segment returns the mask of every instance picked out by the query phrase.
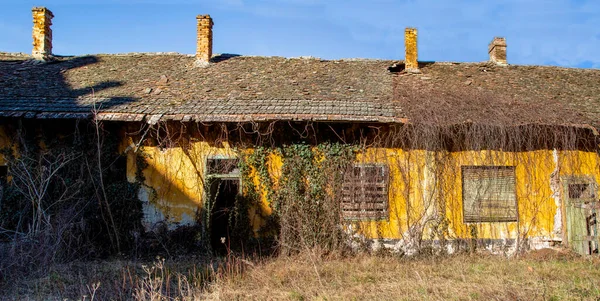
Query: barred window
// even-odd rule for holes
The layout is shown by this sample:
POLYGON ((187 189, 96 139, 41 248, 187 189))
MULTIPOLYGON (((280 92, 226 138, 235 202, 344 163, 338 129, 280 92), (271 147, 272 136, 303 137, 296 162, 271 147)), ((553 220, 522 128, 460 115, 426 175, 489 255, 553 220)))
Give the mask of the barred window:
POLYGON ((468 223, 485 222, 512 222, 517 221, 518 216, 517 209, 515 175, 515 166, 462 166, 462 186, 463 208, 464 222, 468 223))
POLYGON ((388 217, 388 184, 389 174, 388 167, 384 165, 374 164, 357 164, 350 168, 350 172, 346 172, 344 181, 342 185, 342 195, 341 208, 344 219, 383 219, 388 217))
POLYGON ((572 176, 570 177, 566 177, 566 190, 568 197, 571 202, 591 202, 596 201, 596 189, 595 181, 590 177, 580 177, 572 176))

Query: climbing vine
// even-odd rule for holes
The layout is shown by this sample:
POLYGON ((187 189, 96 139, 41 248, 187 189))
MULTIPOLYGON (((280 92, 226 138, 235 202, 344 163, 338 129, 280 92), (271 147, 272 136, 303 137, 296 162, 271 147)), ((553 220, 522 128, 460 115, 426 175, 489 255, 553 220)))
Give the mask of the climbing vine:
POLYGON ((254 151, 244 153, 240 162, 241 171, 245 187, 244 192, 247 198, 253 200, 256 205, 264 200, 273 214, 262 216, 267 233, 276 234, 281 253, 287 254, 307 248, 319 247, 328 250, 339 249, 345 245, 344 232, 341 226, 340 195, 343 175, 354 160, 359 149, 357 146, 326 142, 314 146, 303 143, 290 144, 272 148, 258 147, 254 151), (282 160, 280 175, 273 172, 272 164, 276 157, 282 160))

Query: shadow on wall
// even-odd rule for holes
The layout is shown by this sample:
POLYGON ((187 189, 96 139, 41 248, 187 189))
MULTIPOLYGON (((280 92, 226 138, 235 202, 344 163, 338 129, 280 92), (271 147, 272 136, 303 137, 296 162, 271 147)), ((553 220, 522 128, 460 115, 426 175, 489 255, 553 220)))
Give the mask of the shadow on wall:
MULTIPOLYGON (((7 111, 16 112, 8 116, 20 117, 19 113, 33 112, 38 113, 44 112, 53 113, 91 113, 95 106, 104 110, 134 101, 132 97, 111 97, 107 99, 97 100, 92 99, 95 93, 104 90, 124 85, 121 81, 112 80, 96 82, 96 78, 101 78, 100 74, 94 74, 95 77, 81 78, 82 83, 91 85, 80 88, 73 88, 65 76, 66 72, 78 72, 75 70, 100 62, 97 56, 68 57, 56 57, 56 60, 46 63, 38 63, 32 60, 25 60, 21 57, 0 56, 0 111, 7 111)), ((99 69, 99 71, 111 71, 99 69)))
MULTIPOLYGON (((202 189, 198 189, 198 186, 202 186, 202 179, 186 173, 181 170, 183 166, 178 166, 174 169, 168 169, 163 166, 156 167, 155 162, 147 162, 149 163, 144 170, 145 184, 146 185, 140 193, 138 198, 143 202, 145 217, 145 222, 150 229, 155 225, 164 221, 180 225, 193 225, 196 221, 198 211, 201 207, 202 203, 202 189)), ((181 162, 179 162, 173 165, 181 165, 181 162)), ((135 171, 129 170, 130 173, 135 171)))

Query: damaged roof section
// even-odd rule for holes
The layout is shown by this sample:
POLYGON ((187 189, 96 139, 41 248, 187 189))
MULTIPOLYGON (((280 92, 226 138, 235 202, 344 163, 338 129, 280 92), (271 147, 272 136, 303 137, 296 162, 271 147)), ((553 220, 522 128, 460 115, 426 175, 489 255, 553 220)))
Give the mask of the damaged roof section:
POLYGON ((547 66, 522 66, 516 65, 500 66, 489 63, 434 63, 424 64, 420 69, 422 73, 416 75, 400 72, 394 82, 394 101, 400 105, 404 114, 413 122, 443 125, 465 123, 472 123, 496 125, 546 124, 563 125, 590 125, 600 128, 600 70, 553 67, 547 66))

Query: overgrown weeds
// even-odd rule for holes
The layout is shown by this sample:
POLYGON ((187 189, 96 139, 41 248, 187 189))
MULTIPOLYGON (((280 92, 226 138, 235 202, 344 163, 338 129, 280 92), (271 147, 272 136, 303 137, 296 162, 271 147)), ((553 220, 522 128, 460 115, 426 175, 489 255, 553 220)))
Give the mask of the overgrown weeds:
POLYGON ((447 256, 431 256, 405 257, 389 254, 385 256, 362 254, 347 256, 335 253, 316 250, 283 257, 249 259, 231 256, 218 260, 191 257, 168 260, 158 258, 148 263, 121 261, 76 262, 51 266, 48 276, 31 278, 18 284, 14 290, 6 291, 3 297, 7 299, 29 299, 62 300, 66 299, 103 300, 111 299, 126 300, 305 300, 313 299, 396 300, 594 300, 600 297, 600 262, 597 258, 583 257, 547 250, 520 258, 507 258, 502 256, 466 254, 447 256))
POLYGON ((596 300, 600 295, 600 283, 596 279, 599 275, 600 262, 596 259, 558 256, 547 260, 538 260, 534 258, 508 258, 500 256, 468 255, 418 257, 376 256, 364 254, 350 257, 328 256, 313 256, 313 254, 302 253, 294 256, 282 257, 260 263, 241 277, 220 279, 209 289, 210 296, 226 300, 244 299, 261 300, 311 300, 315 299, 340 300, 519 300, 596 300), (316 258, 315 267, 310 263, 316 258))
POLYGON ((73 122, 73 124, 53 123, 43 127, 38 124, 23 123, 13 127, 5 127, 5 131, 11 134, 14 145, 1 151, 7 163, 9 180, 3 183, 3 197, 0 206, 0 280, 0 286, 19 280, 23 277, 48 274, 47 267, 69 261, 112 256, 133 251, 141 232, 141 204, 137 197, 138 184, 126 182, 124 157, 117 152, 118 136, 106 134, 113 129, 106 129, 99 124, 73 122))

